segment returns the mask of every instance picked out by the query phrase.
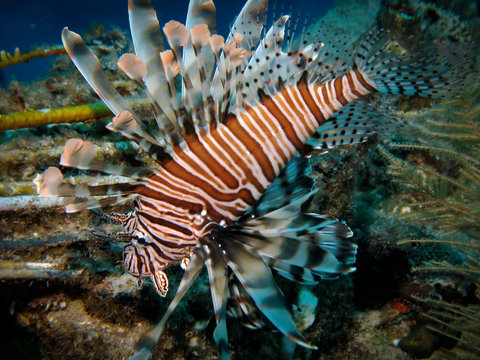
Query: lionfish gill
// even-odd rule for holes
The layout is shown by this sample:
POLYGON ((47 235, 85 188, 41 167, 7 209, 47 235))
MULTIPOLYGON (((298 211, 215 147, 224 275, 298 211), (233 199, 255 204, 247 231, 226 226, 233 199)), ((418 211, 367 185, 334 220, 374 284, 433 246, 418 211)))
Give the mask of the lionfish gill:
POLYGON ((42 176, 38 192, 45 197, 63 197, 67 213, 99 208, 134 199, 135 209, 127 214, 113 214, 108 218, 123 225, 124 229, 118 236, 130 241, 124 250, 124 266, 129 273, 138 278, 150 277, 161 297, 168 292, 168 279, 163 269, 179 262, 185 272, 176 294, 161 321, 140 340, 133 359, 149 359, 169 316, 206 264, 217 325, 214 335, 223 359, 229 358, 226 318, 228 299, 229 311, 255 327, 257 312, 261 313, 283 334, 298 344, 314 349, 297 329, 272 272, 301 284, 314 285, 321 279, 331 279, 353 271, 357 247, 351 240, 352 232, 346 224, 330 216, 304 212, 304 205, 314 193, 308 156, 342 145, 362 142, 372 133, 395 127, 395 120, 364 100, 365 95, 374 92, 436 97, 448 95, 466 72, 466 61, 458 55, 435 53, 416 55, 387 51, 394 43, 384 30, 372 30, 361 37, 354 48, 325 49, 319 35, 303 33, 294 40, 286 35, 289 16, 281 16, 268 28, 264 25, 268 0, 248 0, 237 17, 226 39, 216 33, 216 10, 212 0, 190 0, 185 25, 172 20, 161 29, 150 0, 128 0, 128 11, 135 52, 122 55, 117 65, 127 76, 145 89, 156 121, 155 128, 149 127, 107 79, 98 59, 86 46, 79 35, 65 28, 61 37, 68 54, 90 85, 115 115, 107 127, 133 141, 154 160, 156 167, 120 167, 96 159, 94 144, 78 139, 67 140, 60 162, 62 166, 103 172, 130 178, 129 182, 92 186, 67 183, 58 167, 48 168, 42 176), (170 48, 164 51, 164 37, 170 48))

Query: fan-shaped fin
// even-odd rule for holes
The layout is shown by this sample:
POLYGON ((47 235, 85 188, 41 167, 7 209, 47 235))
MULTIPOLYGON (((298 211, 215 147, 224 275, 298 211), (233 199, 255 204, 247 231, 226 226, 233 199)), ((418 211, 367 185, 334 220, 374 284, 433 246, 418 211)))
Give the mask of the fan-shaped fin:
POLYGON ((250 251, 243 245, 226 237, 220 235, 215 238, 221 247, 227 252, 229 260, 229 265, 257 306, 262 312, 275 326, 279 330, 293 341, 305 347, 315 349, 316 347, 310 345, 298 331, 287 308, 283 294, 276 284, 270 270, 259 256, 250 251))
POLYGON ((122 55, 119 59, 117 64, 122 71, 133 80, 144 86, 143 79, 145 79, 147 75, 147 69, 144 63, 134 54, 128 53, 122 55))
POLYGON ((249 216, 258 217, 283 207, 312 192, 314 181, 309 176, 312 170, 309 160, 303 157, 295 156, 288 163, 258 201, 246 215, 249 216))

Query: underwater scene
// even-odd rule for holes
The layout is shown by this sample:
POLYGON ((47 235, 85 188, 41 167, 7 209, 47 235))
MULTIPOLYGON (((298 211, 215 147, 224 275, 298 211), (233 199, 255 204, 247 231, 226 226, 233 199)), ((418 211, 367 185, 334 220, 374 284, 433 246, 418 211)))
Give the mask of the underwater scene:
POLYGON ((125 0, 4 2, 0 16, 0 339, 1 359, 252 359, 345 360, 480 359, 480 77, 479 73, 480 1, 466 0, 233 0, 184 0, 173 3, 163 0, 125 0))

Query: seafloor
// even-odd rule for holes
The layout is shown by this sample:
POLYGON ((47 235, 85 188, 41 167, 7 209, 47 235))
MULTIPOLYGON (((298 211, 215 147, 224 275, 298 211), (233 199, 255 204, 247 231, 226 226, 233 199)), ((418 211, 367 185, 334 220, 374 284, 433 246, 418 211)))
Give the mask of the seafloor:
MULTIPOLYGON (((260 330, 248 330, 232 318, 228 321, 232 359, 275 359, 291 357, 295 359, 472 359, 480 357, 480 292, 478 287, 480 234, 480 176, 479 81, 476 77, 462 98, 452 101, 399 97, 376 97, 371 100, 396 110, 396 116, 407 120, 422 133, 411 131, 400 135, 374 136, 358 146, 344 147, 312 159, 318 191, 313 206, 318 212, 332 215, 346 221, 355 233, 354 241, 359 245, 355 274, 313 287, 295 286, 279 279, 298 325, 306 337, 318 350, 295 349, 267 326, 260 330), (422 118, 440 126, 425 131, 422 118), (420 140, 425 139, 421 148, 406 145, 420 140), (412 239, 419 241, 405 244, 398 242, 412 239)), ((93 212, 65 214, 61 208, 27 197, 36 194, 37 175, 57 164, 66 139, 80 137, 98 144, 104 158, 120 164, 139 164, 147 161, 130 142, 105 130, 106 121, 34 127, 0 133, 0 253, 0 346, 2 359, 119 359, 128 357, 140 335, 159 320, 176 291, 171 290, 166 299, 158 297, 150 280, 140 284, 122 268, 122 244, 97 235, 116 231, 93 212), (14 196, 27 196, 19 206, 11 204, 14 196)), ((345 36, 356 37, 376 22, 412 46, 423 41, 436 41, 468 45, 474 58, 479 35, 480 2, 470 1, 352 1, 340 1, 322 20, 345 36)), ((154 359, 219 359, 212 333, 215 327, 207 278, 204 272, 175 312, 154 352, 154 359)), ((0 114, 22 111, 94 103, 98 100, 66 55, 58 55, 47 75, 40 80, 29 84, 12 81, 0 91, 0 114)), ((122 31, 97 26, 83 36, 88 45, 98 54, 120 93, 136 98, 140 90, 117 71, 115 65, 119 55, 132 50, 130 37, 122 31)), ((66 173, 91 182, 106 182, 108 178, 71 170, 66 173)), ((167 269, 171 289, 175 289, 183 272, 178 266, 167 269)), ((117 212, 127 212, 128 205, 111 209, 117 212)))

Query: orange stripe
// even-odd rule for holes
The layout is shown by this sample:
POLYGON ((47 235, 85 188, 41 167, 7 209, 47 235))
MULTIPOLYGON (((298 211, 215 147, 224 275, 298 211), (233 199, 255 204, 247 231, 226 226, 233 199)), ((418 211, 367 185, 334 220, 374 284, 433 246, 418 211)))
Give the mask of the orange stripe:
POLYGON ((317 105, 308 87, 306 76, 303 76, 297 84, 297 87, 304 101, 307 105, 310 111, 314 116, 319 126, 325 122, 325 119, 321 111, 317 105))
POLYGON ((275 135, 276 134, 272 134, 270 129, 268 128, 264 122, 258 115, 254 110, 253 108, 249 106, 245 106, 244 108, 254 120, 260 127, 266 136, 268 136, 274 147, 277 154, 281 157, 285 164, 288 162, 289 158, 288 159, 282 150, 281 146, 275 135))
POLYGON ((298 137, 289 119, 287 119, 281 110, 277 106, 271 97, 264 94, 263 91, 259 90, 259 94, 261 102, 280 124, 284 132, 288 139, 293 145, 297 150, 303 148, 303 143, 298 137))
MULTIPOLYGON (((219 144, 221 148, 227 152, 232 159, 243 171, 249 182, 262 194, 265 190, 265 189, 260 183, 253 175, 250 169, 250 166, 244 162, 244 161, 239 155, 238 149, 232 149, 233 143, 234 145, 234 140, 230 138, 229 134, 225 132, 224 135, 228 140, 228 144, 224 141, 222 137, 219 135, 217 130, 215 130, 210 133, 210 136, 219 144)), ((227 124, 231 121, 236 121, 236 118, 230 117, 225 120, 227 124)), ((250 204, 256 200, 251 201, 243 200, 250 204)), ((250 193, 251 199, 254 199, 252 195, 250 193)))
MULTIPOLYGON (((309 123, 306 119, 308 118, 299 111, 296 111, 301 122, 303 123, 306 130, 311 137, 312 131, 309 123)), ((303 108, 301 109, 307 113, 307 114, 310 112, 308 108, 303 107, 303 103, 302 101, 303 97, 293 89, 292 88, 292 93, 299 106, 303 108)))
POLYGON ((246 129, 241 126, 237 119, 233 121, 229 121, 227 125, 229 129, 244 145, 257 161, 260 166, 261 170, 269 182, 273 182, 276 176, 275 172, 270 162, 263 149, 262 144, 257 142, 254 138, 249 135, 246 129))
POLYGON ((332 104, 330 100, 327 87, 329 85, 325 84, 321 84, 320 87, 323 97, 325 105, 327 106, 334 112, 336 111, 335 107, 332 104))
POLYGON ((347 74, 347 78, 350 89, 353 94, 357 97, 361 97, 362 96, 361 92, 360 94, 356 88, 355 83, 352 76, 351 72, 350 72, 348 73, 347 74))
POLYGON ((376 89, 369 84, 368 83, 365 79, 362 73, 356 69, 354 71, 358 79, 363 87, 367 90, 371 92, 375 91, 376 89))
MULTIPOLYGON (((198 138, 189 137, 189 140, 186 139, 188 145, 192 152, 214 173, 216 177, 220 178, 230 189, 238 188, 239 184, 237 179, 230 174, 227 169, 223 168, 220 164, 207 150, 198 140, 198 138)), ((185 158, 190 165, 194 165, 194 161, 191 159, 185 158)))
POLYGON ((343 77, 340 77, 334 80, 334 86, 337 100, 343 105, 346 105, 348 102, 343 95, 343 85, 342 83, 343 77))

